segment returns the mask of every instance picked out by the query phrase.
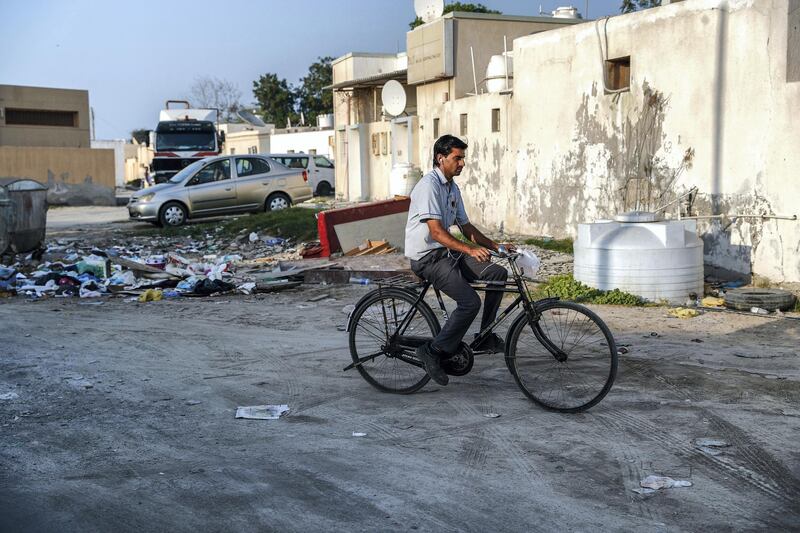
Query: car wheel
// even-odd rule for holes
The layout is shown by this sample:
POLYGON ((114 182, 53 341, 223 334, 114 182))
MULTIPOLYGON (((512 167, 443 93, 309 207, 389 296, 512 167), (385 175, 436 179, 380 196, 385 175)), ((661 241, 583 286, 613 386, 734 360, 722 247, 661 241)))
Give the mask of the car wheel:
POLYGON ((329 196, 332 190, 330 184, 326 181, 321 181, 317 187, 316 194, 319 196, 329 196))
POLYGON ((176 227, 184 224, 187 218, 187 212, 184 206, 176 202, 169 202, 162 207, 159 218, 160 222, 163 226, 176 227))
POLYGON ((291 206, 291 199, 286 194, 282 193, 274 193, 267 198, 265 205, 265 211, 272 211, 285 209, 291 206))

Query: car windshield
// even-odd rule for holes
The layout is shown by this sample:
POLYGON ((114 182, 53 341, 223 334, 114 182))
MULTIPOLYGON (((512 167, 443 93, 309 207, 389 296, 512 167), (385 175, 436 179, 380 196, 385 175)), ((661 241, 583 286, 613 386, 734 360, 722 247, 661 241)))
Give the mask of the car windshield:
POLYGON ((201 159, 191 164, 184 168, 172 177, 169 181, 172 183, 179 183, 183 182, 186 178, 193 174, 197 169, 203 165, 205 160, 201 159))

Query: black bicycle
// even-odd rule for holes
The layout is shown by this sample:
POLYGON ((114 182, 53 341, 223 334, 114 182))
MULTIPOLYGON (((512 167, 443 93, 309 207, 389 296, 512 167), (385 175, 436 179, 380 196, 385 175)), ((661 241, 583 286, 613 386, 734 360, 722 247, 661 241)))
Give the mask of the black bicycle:
MULTIPOLYGON (((521 309, 508 330, 505 342, 505 362, 516 382, 527 397, 544 408, 562 412, 576 412, 586 410, 601 401, 612 387, 617 371, 618 357, 614 339, 608 327, 594 312, 579 304, 552 297, 534 301, 516 261, 519 254, 492 254, 507 263, 511 278, 506 283, 477 282, 470 285, 478 291, 499 291, 518 294, 513 302, 499 314, 493 323, 482 330, 470 344, 462 343, 458 352, 442 362, 444 370, 452 376, 463 376, 472 369, 474 361, 475 348, 521 305, 521 309)), ((440 330, 440 325, 432 309, 424 299, 431 285, 428 281, 413 281, 403 275, 378 281, 379 286, 361 298, 350 315, 347 327, 352 363, 343 370, 356 368, 368 383, 384 392, 408 394, 420 389, 431 379, 414 353, 417 347, 431 340, 440 330)), ((433 289, 446 321, 447 310, 439 290, 433 289)))

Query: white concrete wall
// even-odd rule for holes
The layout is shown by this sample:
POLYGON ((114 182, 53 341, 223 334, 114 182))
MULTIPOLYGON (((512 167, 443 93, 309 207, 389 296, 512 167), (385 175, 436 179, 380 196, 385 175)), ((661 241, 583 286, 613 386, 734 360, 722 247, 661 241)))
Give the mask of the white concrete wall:
POLYGON ((90 140, 92 150, 93 149, 110 149, 114 151, 114 171, 116 187, 125 187, 125 177, 126 173, 125 168, 126 155, 125 151, 126 141, 123 139, 117 139, 115 140, 90 140))
MULTIPOLYGON (((514 95, 507 103, 505 126, 501 134, 489 135, 483 126, 470 127, 469 168, 460 179, 470 217, 488 226, 526 234, 575 235, 578 223, 606 217, 636 206, 637 190, 640 207, 655 207, 696 185, 700 193, 694 207, 697 214, 798 214, 800 147, 800 82, 786 82, 797 58, 786 49, 794 34, 788 20, 793 0, 691 0, 609 19, 606 26, 600 20, 520 38, 514 41, 514 95), (608 41, 608 58, 631 56, 631 90, 617 95, 604 94, 599 43, 608 41)), ((704 220, 699 224, 706 262, 722 269, 760 274, 776 281, 800 281, 800 222, 778 220, 740 219, 729 226, 704 220)), ((420 160, 428 159, 432 145, 431 118, 440 115, 440 133, 458 133, 458 115, 466 110, 485 120, 503 97, 492 95, 439 104, 425 110, 428 99, 420 98, 420 160)))
POLYGON ((328 129, 327 130, 299 132, 293 133, 276 133, 271 136, 271 152, 276 153, 299 152, 310 153, 315 150, 316 154, 326 156, 333 161, 336 157, 333 148, 334 129, 328 129))

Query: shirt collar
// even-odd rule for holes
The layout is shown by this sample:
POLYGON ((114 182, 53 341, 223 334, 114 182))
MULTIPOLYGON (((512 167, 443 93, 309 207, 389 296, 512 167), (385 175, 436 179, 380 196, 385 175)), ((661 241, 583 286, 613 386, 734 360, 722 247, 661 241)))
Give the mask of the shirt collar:
POLYGON ((434 167, 434 171, 438 177, 439 181, 442 185, 447 185, 451 182, 448 182, 448 181, 439 167, 434 167))

